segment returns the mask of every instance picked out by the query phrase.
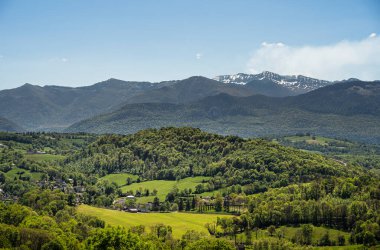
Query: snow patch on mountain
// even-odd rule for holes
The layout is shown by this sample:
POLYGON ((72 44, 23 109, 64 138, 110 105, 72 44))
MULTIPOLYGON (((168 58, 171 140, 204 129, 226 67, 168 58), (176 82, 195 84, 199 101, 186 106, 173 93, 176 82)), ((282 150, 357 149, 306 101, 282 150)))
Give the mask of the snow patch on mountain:
POLYGON ((233 75, 222 75, 214 77, 213 79, 227 84, 246 84, 252 81, 257 80, 261 81, 268 80, 288 88, 296 92, 306 92, 310 91, 332 84, 332 82, 313 78, 300 75, 280 75, 269 71, 265 71, 258 74, 248 74, 240 73, 233 75))

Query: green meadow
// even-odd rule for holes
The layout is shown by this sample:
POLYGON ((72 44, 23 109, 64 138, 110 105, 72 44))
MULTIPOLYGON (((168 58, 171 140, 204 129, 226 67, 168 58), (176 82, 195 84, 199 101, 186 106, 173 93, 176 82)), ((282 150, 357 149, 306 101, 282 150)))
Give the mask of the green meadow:
POLYGON ((110 182, 114 182, 120 187, 127 185, 127 178, 131 178, 131 180, 135 182, 138 178, 138 176, 136 175, 125 173, 120 173, 116 174, 109 174, 99 179, 103 180, 107 180, 110 182))
POLYGON ((23 156, 27 159, 33 160, 36 161, 46 161, 46 162, 58 160, 62 160, 66 157, 62 155, 44 154, 26 154, 23 156))
POLYGON ((120 211, 94 207, 86 205, 81 205, 76 209, 80 213, 96 216, 104 221, 108 224, 116 226, 122 226, 127 228, 133 226, 144 225, 148 231, 150 226, 160 223, 171 226, 173 230, 173 236, 177 238, 181 237, 187 230, 194 230, 208 234, 207 229, 203 226, 207 223, 217 222, 217 217, 232 217, 232 215, 203 214, 174 212, 172 213, 131 213, 120 211))
MULTIPOLYGON (((197 176, 199 177, 191 177, 179 180, 179 181, 158 180, 135 183, 125 186, 121 188, 124 193, 131 190, 135 193, 135 191, 141 188, 143 191, 148 188, 151 194, 154 189, 158 190, 157 195, 161 202, 165 200, 166 196, 172 189, 176 187, 180 190, 186 189, 184 188, 195 190, 196 186, 204 181, 207 181, 210 177, 197 176)), ((141 203, 152 202, 155 196, 149 195, 151 196, 137 198, 137 201, 141 203)))
POLYGON ((41 177, 42 173, 36 172, 31 172, 31 171, 19 168, 15 167, 17 168, 13 168, 9 171, 4 174, 9 178, 14 179, 16 177, 18 178, 20 174, 18 174, 23 172, 24 173, 20 175, 24 177, 26 176, 30 176, 32 180, 39 180, 41 177))

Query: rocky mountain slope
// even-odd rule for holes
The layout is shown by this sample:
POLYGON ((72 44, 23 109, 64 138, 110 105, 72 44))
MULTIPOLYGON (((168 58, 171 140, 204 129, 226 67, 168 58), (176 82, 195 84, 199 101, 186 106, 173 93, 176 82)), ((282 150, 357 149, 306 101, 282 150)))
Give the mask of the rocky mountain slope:
POLYGON ((259 74, 248 74, 240 73, 233 75, 222 75, 216 77, 213 79, 227 84, 249 84, 250 82, 261 81, 265 80, 277 85, 281 86, 289 90, 295 95, 308 92, 328 85, 332 84, 332 82, 321 80, 300 75, 280 75, 269 71, 265 71, 259 74))

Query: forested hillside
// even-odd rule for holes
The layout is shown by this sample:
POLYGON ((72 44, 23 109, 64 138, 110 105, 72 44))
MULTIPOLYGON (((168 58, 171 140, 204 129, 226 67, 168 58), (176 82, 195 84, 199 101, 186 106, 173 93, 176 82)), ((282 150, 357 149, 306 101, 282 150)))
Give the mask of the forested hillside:
POLYGON ((210 176, 214 177, 208 182, 214 182, 214 189, 235 184, 244 185, 254 183, 259 186, 274 187, 286 186, 290 183, 306 182, 311 180, 329 176, 353 176, 358 172, 354 167, 349 168, 340 163, 327 159, 322 156, 284 147, 261 139, 251 140, 246 140, 233 136, 222 136, 206 133, 198 129, 188 128, 165 128, 157 130, 153 129, 142 131, 130 136, 111 135, 102 137, 87 148, 70 157, 66 161, 67 165, 73 169, 88 173, 95 173, 101 176, 117 172, 127 172, 141 177, 148 180, 161 179, 172 180, 195 176, 210 176))
POLYGON ((32 249, 103 249, 107 247, 119 248, 127 245, 135 249, 198 249, 201 245, 208 249, 233 249, 240 246, 249 249, 288 249, 310 246, 334 246, 355 247, 372 246, 380 243, 380 196, 379 175, 354 161, 348 162, 329 158, 322 155, 282 146, 276 141, 260 139, 245 139, 234 136, 222 136, 187 127, 181 128, 170 128, 148 129, 132 135, 106 135, 39 133, 0 133, 0 224, 0 247, 32 249), (157 222, 158 218, 163 218, 164 224, 157 222), (132 213, 118 212, 114 210, 128 211, 132 213))

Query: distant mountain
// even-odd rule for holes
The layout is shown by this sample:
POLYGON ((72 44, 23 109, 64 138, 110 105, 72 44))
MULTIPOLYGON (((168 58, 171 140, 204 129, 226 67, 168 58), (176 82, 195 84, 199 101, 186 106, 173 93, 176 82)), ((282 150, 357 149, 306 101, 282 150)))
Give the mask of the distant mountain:
POLYGON ((76 88, 53 86, 46 86, 42 87, 29 84, 26 84, 18 88, 0 91, 0 115, 17 123, 29 130, 59 130, 64 128, 75 122, 106 112, 110 112, 131 97, 149 89, 153 89, 174 84, 175 82, 152 83, 148 82, 130 82, 114 79, 110 79, 90 86, 76 88))
POLYGON ((0 117, 0 131, 15 132, 19 132, 23 131, 23 129, 15 123, 7 119, 0 117))
POLYGON ((41 87, 29 84, 26 84, 18 88, 0 91, 0 115, 17 123, 29 130, 50 130, 59 131, 74 123, 100 114, 114 111, 126 104, 141 103, 174 103, 174 104, 195 102, 203 98, 223 93, 235 96, 243 97, 255 94, 262 94, 270 96, 288 96, 294 93, 283 87, 264 80, 255 82, 253 81, 245 85, 240 85, 232 84, 228 85, 214 80, 199 76, 195 76, 179 81, 169 81, 157 83, 145 82, 130 82, 114 79, 110 79, 90 86, 74 88, 70 87, 50 86, 41 87))
POLYGON ((380 116, 380 82, 365 82, 353 79, 352 80, 339 82, 335 84, 292 98, 287 98, 287 104, 299 108, 313 112, 324 113, 331 113, 345 115, 369 115, 380 116))
POLYGON ((165 126, 189 126, 196 127, 221 134, 233 134, 248 137, 254 136, 281 135, 309 132, 327 136, 339 137, 369 142, 380 143, 380 82, 368 82, 354 81, 334 84, 302 95, 291 97, 269 97, 261 95, 257 95, 246 97, 239 97, 223 94, 207 97, 197 102, 182 104, 157 103, 129 104, 114 112, 92 118, 75 124, 68 128, 67 131, 74 132, 117 133, 129 134, 142 129, 153 127, 157 128, 165 126))
MULTIPOLYGON (((376 114, 378 107, 373 104, 378 96, 374 93, 378 90, 356 84, 361 81, 351 79, 334 84, 328 82, 301 76, 282 76, 269 72, 264 72, 257 75, 238 74, 233 76, 220 76, 218 81, 199 76, 191 77, 187 79, 175 81, 167 81, 158 83, 144 82, 131 82, 114 79, 110 79, 90 86, 74 88, 70 87, 48 86, 41 87, 29 84, 13 89, 0 91, 0 116, 12 121, 29 131, 61 131, 75 123, 104 114, 109 114, 119 110, 131 104, 160 103, 164 105, 171 104, 184 104, 186 109, 190 107, 194 110, 202 109, 205 104, 215 96, 223 94, 235 97, 247 97, 253 95, 264 95, 270 97, 286 97, 278 99, 268 98, 272 110, 278 108, 273 106, 274 102, 282 108, 286 107, 310 112, 327 113, 334 113, 342 115, 376 114), (311 92, 296 98, 290 97, 317 88, 321 92, 311 92), (349 85, 353 88, 344 91, 338 88, 339 84, 349 85), (324 85, 330 86, 332 88, 318 88, 324 85), (335 92, 329 93, 335 88, 335 92), (282 100, 281 104, 277 103, 282 100)), ((238 112, 248 111, 246 107, 242 107, 238 112)), ((140 106, 133 106, 136 111, 140 106)), ((254 97, 262 100, 265 97, 254 97)), ((248 102, 248 107, 252 107, 248 102)), ((221 105, 225 104, 222 100, 221 105)))
POLYGON ((253 81, 254 82, 262 81, 266 82, 270 82, 274 85, 280 86, 290 91, 288 92, 294 95, 305 93, 328 85, 332 84, 332 82, 312 78, 300 75, 287 75, 283 76, 269 71, 265 71, 259 74, 248 74, 240 73, 233 75, 222 75, 216 77, 213 79, 227 84, 241 84, 245 85, 253 81))
POLYGON ((223 93, 228 94, 234 96, 247 96, 255 94, 254 90, 249 89, 243 86, 233 85, 226 85, 214 80, 209 79, 205 77, 199 76, 195 76, 179 81, 174 84, 160 88, 153 89, 146 91, 131 98, 126 103, 187 103, 197 101, 203 98, 223 93))

